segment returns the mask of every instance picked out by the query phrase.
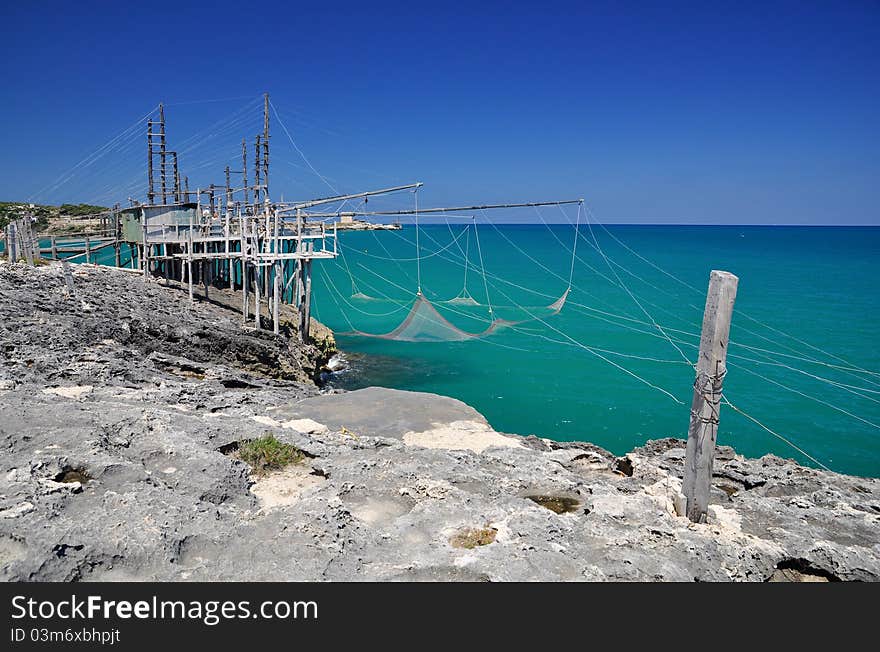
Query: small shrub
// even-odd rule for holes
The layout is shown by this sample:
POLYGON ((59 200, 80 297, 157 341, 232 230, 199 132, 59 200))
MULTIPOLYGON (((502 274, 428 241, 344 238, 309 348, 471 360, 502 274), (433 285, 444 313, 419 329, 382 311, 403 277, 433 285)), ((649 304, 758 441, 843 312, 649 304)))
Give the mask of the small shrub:
POLYGON ((292 445, 279 441, 270 432, 262 437, 240 443, 237 453, 240 459, 249 464, 258 476, 304 460, 304 453, 292 445))

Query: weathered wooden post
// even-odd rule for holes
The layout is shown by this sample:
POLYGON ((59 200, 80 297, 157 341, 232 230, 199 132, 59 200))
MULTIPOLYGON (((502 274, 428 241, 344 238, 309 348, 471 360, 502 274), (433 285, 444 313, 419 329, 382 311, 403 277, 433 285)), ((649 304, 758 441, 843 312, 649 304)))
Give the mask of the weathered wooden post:
POLYGON ((121 267, 121 253, 120 249, 121 231, 119 208, 119 204, 118 203, 114 205, 113 213, 114 223, 113 231, 114 229, 114 263, 117 268, 121 267))
POLYGON ((91 254, 90 237, 86 234, 84 244, 85 260, 86 264, 91 262, 91 254))
POLYGON ((274 334, 278 335, 280 331, 280 297, 282 274, 282 269, 280 261, 274 264, 273 287, 273 298, 272 302, 273 310, 273 330, 274 334))
POLYGON ((263 196, 268 203, 269 196, 269 94, 264 92, 264 114, 263 149, 262 166, 263 164, 263 196))
POLYGON ((254 197, 254 213, 256 216, 257 210, 257 205, 261 203, 261 164, 260 160, 261 152, 261 135, 257 134, 255 138, 255 174, 254 197))
POLYGON ((34 266, 33 235, 31 230, 30 217, 19 219, 19 227, 18 229, 21 235, 22 243, 22 247, 27 264, 31 266, 34 266))
POLYGON ((17 242, 16 225, 15 221, 11 221, 6 228, 6 251, 9 262, 13 263, 17 262, 17 242))
POLYGON ((51 257, 56 260, 58 259, 58 255, 57 246, 56 236, 52 235, 50 240, 51 246, 51 257))
POLYGON ((164 104, 160 103, 159 107, 160 143, 160 174, 162 201, 162 205, 167 204, 166 171, 166 136, 165 127, 164 104))
POLYGON ((250 190, 248 186, 247 173, 247 164, 246 141, 243 137, 242 142, 242 184, 244 192, 244 210, 246 211, 247 206, 251 203, 250 196, 250 190))
POLYGON ((720 410, 723 381, 726 373, 725 364, 731 319, 739 279, 729 272, 713 270, 710 274, 710 279, 704 314, 687 443, 683 490, 686 501, 686 514, 691 521, 700 523, 706 520, 720 410))
POLYGON ((310 339, 310 318, 311 296, 311 267, 312 261, 310 256, 311 252, 311 245, 305 245, 306 249, 306 257, 302 259, 301 263, 302 283, 302 296, 300 302, 300 338, 303 343, 309 343, 310 339))
POLYGON ((33 223, 29 217, 28 219, 28 228, 31 238, 34 261, 38 263, 41 261, 42 257, 39 238, 34 232, 34 228, 33 223))
POLYGON ((243 212, 239 212, 240 238, 240 266, 241 278, 242 300, 243 322, 246 326, 248 319, 248 278, 247 259, 246 236, 246 220, 243 212))
POLYGON ((61 264, 64 278, 67 289, 68 296, 71 297, 75 296, 75 291, 73 278, 71 270, 70 265, 65 259, 61 264))

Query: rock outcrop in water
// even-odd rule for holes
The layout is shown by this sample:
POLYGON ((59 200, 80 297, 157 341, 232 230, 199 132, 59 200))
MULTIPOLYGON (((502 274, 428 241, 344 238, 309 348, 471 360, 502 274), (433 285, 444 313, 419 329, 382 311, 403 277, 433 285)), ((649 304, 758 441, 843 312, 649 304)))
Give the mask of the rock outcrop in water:
POLYGON ((81 267, 75 271, 75 297, 69 296, 58 265, 35 269, 0 264, 0 310, 3 349, 0 359, 0 578, 7 580, 660 580, 877 580, 880 573, 880 482, 809 469, 773 456, 747 460, 726 448, 719 449, 708 525, 695 525, 678 515, 684 448, 681 440, 653 441, 621 458, 587 443, 563 443, 496 432, 475 410, 451 398, 376 388, 326 395, 310 384, 310 351, 268 334, 241 331, 237 315, 212 304, 190 307, 183 294, 121 272, 81 267), (239 443, 268 433, 304 451, 305 461, 258 478, 234 453, 239 443))

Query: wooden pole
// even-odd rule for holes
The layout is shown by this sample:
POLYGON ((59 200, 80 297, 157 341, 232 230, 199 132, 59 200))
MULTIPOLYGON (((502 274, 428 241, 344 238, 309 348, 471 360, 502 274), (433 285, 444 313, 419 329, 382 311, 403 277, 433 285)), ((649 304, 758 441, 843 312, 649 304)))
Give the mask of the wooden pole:
POLYGON ((117 268, 121 267, 120 240, 121 231, 120 226, 119 204, 117 202, 114 206, 113 218, 114 216, 114 251, 114 261, 117 268))
POLYGON ((254 266, 253 271, 254 279, 253 277, 254 311, 254 324, 256 329, 260 329, 260 323, 261 305, 260 307, 261 281, 260 272, 262 268, 258 266, 254 266))
POLYGON ((148 257, 149 253, 147 249, 147 217, 146 212, 142 207, 141 212, 142 234, 142 241, 139 261, 140 267, 144 277, 148 275, 149 270, 148 269, 149 264, 148 257))
MULTIPOLYGON (((190 211, 189 220, 189 227, 187 237, 187 258, 186 262, 187 266, 188 294, 190 304, 192 304, 194 299, 193 286, 192 253, 193 255, 193 227, 194 227, 192 214, 190 211)), ((197 198, 201 197, 197 194, 197 198)))
POLYGON ((683 490, 686 501, 686 513, 691 522, 700 523, 706 520, 720 410, 723 381, 726 373, 725 364, 732 313, 737 290, 738 278, 729 272, 713 270, 710 277, 703 321, 687 444, 683 490))
POLYGON ((148 193, 147 191, 148 204, 153 204, 155 199, 155 189, 153 165, 153 130, 152 132, 153 121, 148 121, 147 125, 148 155, 148 193))
POLYGON ((252 286, 254 298, 254 320, 255 328, 260 329, 260 305, 261 283, 260 270, 262 269, 259 265, 260 242, 256 222, 257 218, 253 217, 251 224, 251 236, 255 262, 253 266, 253 279, 252 286))
POLYGON ((225 168, 225 172, 226 184, 225 188, 226 192, 226 209, 228 213, 232 204, 232 193, 230 177, 230 167, 227 165, 225 168))
POLYGON ((159 107, 160 139, 160 177, 162 201, 163 205, 167 203, 166 172, 166 144, 165 127, 164 104, 160 103, 159 107))
POLYGON ((171 152, 173 159, 174 190, 175 203, 179 203, 181 200, 181 186, 179 172, 177 152, 171 152))
POLYGON ((305 259, 303 267, 304 271, 304 303, 301 309, 302 318, 301 333, 301 338, 303 343, 309 343, 310 339, 310 325, 311 271, 312 259, 305 259))
POLYGON ((35 260, 34 255, 34 249, 33 236, 31 226, 30 217, 28 216, 20 220, 22 227, 22 231, 24 238, 24 246, 25 252, 28 262, 28 264, 33 266, 35 260))
MULTIPOLYGON (((211 259, 207 258, 202 261, 202 278, 204 289, 204 296, 207 301, 209 298, 209 286, 212 280, 213 271, 211 261, 211 259)), ((207 242, 205 246, 207 249, 207 242)))
POLYGON ((264 93, 264 120, 263 143, 263 155, 262 159, 263 171, 263 176, 264 198, 268 199, 269 195, 269 93, 264 93))
POLYGON ((54 260, 58 258, 57 243, 55 236, 51 236, 51 256, 54 260))
POLYGON ((255 216, 257 212, 256 206, 261 202, 261 164, 260 160, 261 154, 261 135, 257 133, 255 141, 255 173, 254 198, 253 200, 255 205, 254 212, 255 216))
POLYGON ((10 222, 6 228, 6 251, 9 263, 13 263, 17 262, 15 222, 10 222))
POLYGON ((162 246, 163 257, 162 268, 166 286, 170 286, 171 268, 173 263, 170 254, 169 243, 165 242, 162 246))
POLYGON ((246 240, 246 228, 243 214, 239 213, 240 225, 240 248, 242 300, 243 322, 246 326, 248 319, 248 278, 247 259, 246 240))
POLYGON ((295 283, 294 294, 294 298, 293 302, 296 307, 299 308, 301 304, 302 292, 302 260, 298 258, 295 262, 294 273, 295 283))
POLYGON ((86 263, 91 263, 91 252, 90 239, 88 235, 85 238, 85 259, 86 263))
POLYGON ((34 260, 38 263, 41 259, 41 251, 40 247, 39 238, 34 232, 33 222, 28 217, 28 225, 29 231, 31 235, 31 241, 32 243, 34 260))
POLYGON ((275 263, 273 302, 273 328, 274 334, 278 335, 280 331, 280 300, 281 278, 281 265, 280 261, 275 263))
POLYGON ((245 195, 245 202, 244 200, 245 207, 251 202, 250 195, 250 191, 248 187, 247 172, 246 140, 243 137, 242 142, 242 172, 243 178, 242 183, 245 195))
POLYGON ((227 201, 225 214, 224 233, 224 248, 225 258, 221 265, 219 272, 221 279, 225 268, 227 285, 231 291, 233 288, 233 263, 230 254, 230 234, 232 214, 232 192, 229 186, 228 171, 229 169, 227 165, 227 201))

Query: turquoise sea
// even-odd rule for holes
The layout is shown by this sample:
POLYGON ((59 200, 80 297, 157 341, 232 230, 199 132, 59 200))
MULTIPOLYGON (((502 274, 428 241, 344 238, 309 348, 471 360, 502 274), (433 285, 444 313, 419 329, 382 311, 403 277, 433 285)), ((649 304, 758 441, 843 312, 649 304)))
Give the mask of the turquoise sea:
MULTIPOLYGON (((564 440, 588 440, 621 454, 653 437, 686 437, 694 371, 685 361, 695 359, 710 269, 726 269, 740 278, 732 326, 725 394, 732 403, 774 432, 775 436, 728 406, 722 407, 719 441, 753 457, 770 452, 817 465, 779 436, 835 471, 880 478, 880 297, 875 276, 880 260, 880 227, 813 227, 580 225, 573 268, 574 225, 503 225, 444 217, 458 223, 423 224, 418 231, 420 260, 416 261, 416 229, 411 224, 398 231, 340 232, 342 258, 314 263, 314 316, 335 330, 350 366, 330 379, 336 387, 353 388, 376 385, 451 395, 477 408, 497 430, 564 440), (388 333, 404 321, 420 285, 423 294, 451 324, 464 331, 480 332, 489 325, 489 302, 496 317, 522 323, 498 329, 486 337, 454 342, 403 342, 341 334, 352 331, 388 333), (568 288, 570 274, 573 286, 559 315, 546 308, 568 288), (467 259, 467 291, 476 303, 444 303, 462 293, 467 259)), ((112 247, 101 252, 99 261, 112 264, 112 247)))
POLYGON ((694 372, 685 360, 695 359, 710 269, 726 269, 740 277, 731 333, 725 394, 733 404, 775 432, 775 436, 727 406, 722 407, 719 441, 753 457, 770 452, 816 465, 777 434, 835 471, 880 477, 880 341, 876 321, 880 313, 876 274, 880 256, 880 228, 709 226, 580 226, 575 265, 571 267, 574 226, 476 224, 480 247, 465 219, 458 223, 419 227, 420 262, 416 262, 416 230, 412 225, 395 232, 348 232, 340 234, 344 259, 315 263, 314 300, 316 317, 337 331, 390 332, 404 320, 418 287, 444 317, 462 331, 479 332, 488 326, 487 291, 496 316, 521 323, 469 341, 413 343, 344 335, 337 337, 352 366, 331 381, 345 388, 379 385, 451 395, 480 410, 497 430, 564 440, 588 440, 621 454, 651 438, 686 435, 694 372), (572 288, 562 312, 555 315, 545 307, 565 292, 572 271, 572 288), (467 289, 478 305, 445 302, 462 292, 468 255, 467 289))

